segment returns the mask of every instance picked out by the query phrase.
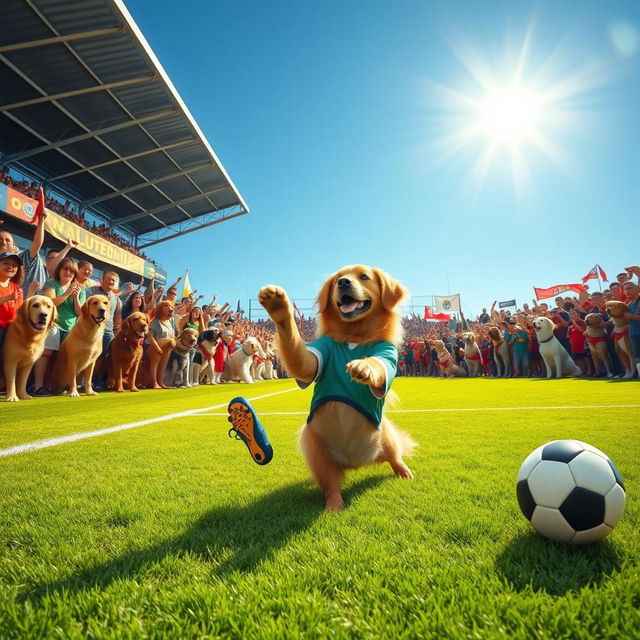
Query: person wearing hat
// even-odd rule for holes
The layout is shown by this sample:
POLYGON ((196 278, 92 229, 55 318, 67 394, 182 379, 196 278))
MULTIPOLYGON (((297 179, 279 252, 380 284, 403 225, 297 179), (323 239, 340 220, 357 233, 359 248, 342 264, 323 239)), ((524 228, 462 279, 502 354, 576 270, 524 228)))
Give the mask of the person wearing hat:
POLYGON ((24 264, 21 258, 17 253, 10 251, 2 251, 0 254, 0 348, 2 344, 6 330, 11 322, 15 319, 17 311, 23 301, 23 292, 21 286, 24 279, 24 264))

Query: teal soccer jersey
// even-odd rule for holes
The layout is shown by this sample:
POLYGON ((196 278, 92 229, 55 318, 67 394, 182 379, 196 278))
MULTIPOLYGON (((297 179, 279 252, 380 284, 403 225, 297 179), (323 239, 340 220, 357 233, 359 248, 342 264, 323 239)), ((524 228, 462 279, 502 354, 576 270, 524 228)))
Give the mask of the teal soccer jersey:
MULTIPOLYGON (((366 344, 359 344, 339 343, 327 336, 323 336, 306 346, 318 358, 318 366, 310 414, 307 420, 309 422, 315 410, 324 403, 330 401, 338 401, 350 405, 361 413, 378 429, 381 421, 384 399, 396 374, 398 355, 395 345, 383 341, 366 344), (383 395, 379 397, 375 396, 369 386, 354 382, 346 370, 347 363, 361 358, 374 357, 384 365, 386 372, 386 383, 383 395)), ((306 388, 308 384, 298 381, 300 388, 306 388)))

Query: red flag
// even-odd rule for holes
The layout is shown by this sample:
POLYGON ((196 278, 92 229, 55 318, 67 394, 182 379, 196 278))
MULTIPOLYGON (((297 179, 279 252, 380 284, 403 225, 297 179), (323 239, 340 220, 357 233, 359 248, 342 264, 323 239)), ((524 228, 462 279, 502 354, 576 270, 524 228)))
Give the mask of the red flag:
POLYGON ((451 316, 447 314, 442 313, 434 314, 431 307, 425 306, 424 319, 432 321, 441 322, 447 322, 451 320, 451 316))
POLYGON ((301 313, 296 304, 294 300, 293 302, 294 312, 297 316, 297 317, 301 319, 304 317, 301 313))
POLYGON ((606 274, 600 265, 597 265, 597 267, 598 267, 601 279, 605 282, 608 282, 608 278, 607 278, 606 274))
POLYGON ((562 284, 547 288, 538 288, 534 287, 534 291, 536 300, 541 300, 558 296, 560 294, 567 291, 572 291, 579 293, 586 290, 583 284, 575 283, 573 284, 562 284))
POLYGON ((597 269, 598 265, 596 265, 582 278, 582 282, 585 283, 589 280, 593 279, 597 279, 597 269))
POLYGON ((45 209, 45 200, 44 191, 41 185, 38 191, 38 203, 36 208, 35 217, 36 220, 39 220, 44 213, 45 209))

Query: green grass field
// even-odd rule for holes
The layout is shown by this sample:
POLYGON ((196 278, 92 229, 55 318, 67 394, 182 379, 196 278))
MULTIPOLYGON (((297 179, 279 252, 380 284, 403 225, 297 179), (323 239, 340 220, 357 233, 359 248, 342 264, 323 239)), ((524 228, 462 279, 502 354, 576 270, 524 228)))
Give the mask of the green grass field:
POLYGON ((0 638, 218 638, 640 638, 640 450, 640 384, 584 380, 398 379, 393 383, 402 403, 389 416, 420 443, 416 455, 407 461, 417 477, 412 481, 396 481, 386 465, 349 473, 345 489, 346 511, 335 515, 322 512, 323 499, 311 483, 296 441, 311 396, 310 390, 283 392, 294 387, 291 380, 123 395, 103 394, 96 398, 47 398, 0 407, 0 638), (613 459, 624 477, 628 500, 624 517, 607 541, 585 547, 568 547, 537 537, 520 513, 515 496, 515 477, 522 461, 537 445, 558 438, 578 438, 603 450, 613 459), (262 468, 252 462, 244 445, 227 436, 226 403, 236 394, 250 398, 278 393, 252 402, 267 428, 275 452, 273 462, 262 468), (1 453, 17 445, 205 408, 209 410, 14 455, 1 453))

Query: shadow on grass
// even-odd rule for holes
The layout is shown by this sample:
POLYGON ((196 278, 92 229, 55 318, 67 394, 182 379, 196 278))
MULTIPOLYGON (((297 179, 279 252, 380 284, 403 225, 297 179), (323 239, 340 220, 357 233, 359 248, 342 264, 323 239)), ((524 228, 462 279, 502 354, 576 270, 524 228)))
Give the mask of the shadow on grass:
MULTIPOLYGON (((133 551, 59 581, 36 585, 23 591, 21 601, 37 602, 56 593, 70 594, 97 587, 104 588, 116 580, 130 578, 170 556, 195 555, 208 562, 217 563, 213 571, 216 575, 223 576, 233 572, 250 572, 284 546, 290 538, 310 527, 322 514, 324 501, 319 490, 307 481, 286 486, 265 495, 248 505, 219 507, 207 513, 180 536, 165 540, 150 548, 133 551)), ((347 505, 359 495, 386 480, 388 476, 372 476, 350 486, 343 491, 343 497, 347 505)))
POLYGON ((498 569, 512 586, 519 591, 530 588, 536 591, 543 591, 551 595, 559 596, 571 591, 577 591, 585 586, 597 584, 619 568, 620 560, 613 545, 607 540, 588 545, 574 545, 552 542, 532 532, 517 536, 498 557, 496 563, 498 569))

